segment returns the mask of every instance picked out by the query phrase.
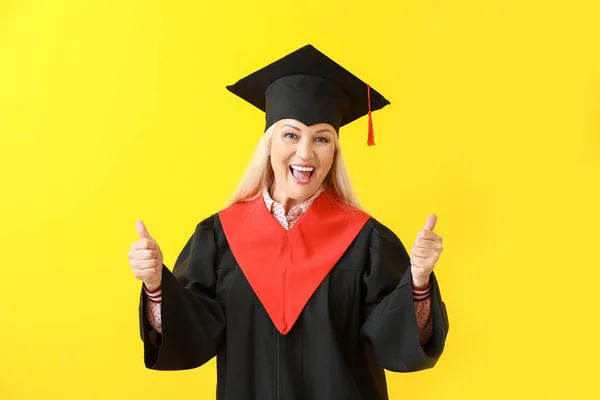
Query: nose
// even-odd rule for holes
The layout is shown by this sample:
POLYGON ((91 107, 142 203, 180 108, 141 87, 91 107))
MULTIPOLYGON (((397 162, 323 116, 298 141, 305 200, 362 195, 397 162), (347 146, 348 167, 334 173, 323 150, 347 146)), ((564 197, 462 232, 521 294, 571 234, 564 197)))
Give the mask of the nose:
POLYGON ((309 137, 307 139, 305 135, 298 144, 296 151, 297 156, 303 160, 307 160, 311 158, 314 152, 312 139, 311 141, 309 137))

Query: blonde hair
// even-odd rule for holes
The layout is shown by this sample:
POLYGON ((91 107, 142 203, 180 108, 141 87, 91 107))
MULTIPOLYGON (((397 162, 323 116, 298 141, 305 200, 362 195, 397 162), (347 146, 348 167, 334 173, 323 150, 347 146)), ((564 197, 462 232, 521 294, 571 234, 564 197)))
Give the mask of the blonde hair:
MULTIPOLYGON (((260 139, 253 156, 232 196, 226 206, 230 206, 239 202, 251 201, 262 195, 263 191, 270 188, 274 181, 274 173, 269 159, 270 151, 270 143, 274 132, 279 129, 280 123, 278 122, 269 127, 260 139)), ((324 188, 328 189, 341 200, 345 203, 358 209, 362 209, 357 197, 352 187, 349 175, 343 159, 340 142, 336 134, 334 135, 335 147, 334 159, 330 170, 323 182, 324 188)))

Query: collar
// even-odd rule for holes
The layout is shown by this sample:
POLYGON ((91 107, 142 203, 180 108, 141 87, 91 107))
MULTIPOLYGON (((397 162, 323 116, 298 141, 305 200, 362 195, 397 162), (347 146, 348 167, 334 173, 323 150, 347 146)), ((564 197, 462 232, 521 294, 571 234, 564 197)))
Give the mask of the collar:
MULTIPOLYGON (((300 204, 293 207, 289 210, 288 215, 293 215, 294 213, 301 214, 307 211, 311 203, 320 195, 326 190, 321 186, 312 196, 300 204)), ((272 212, 274 204, 278 204, 282 206, 281 203, 278 203, 274 200, 272 198, 269 193, 269 189, 265 189, 263 192, 263 198, 267 208, 271 212, 272 212)))

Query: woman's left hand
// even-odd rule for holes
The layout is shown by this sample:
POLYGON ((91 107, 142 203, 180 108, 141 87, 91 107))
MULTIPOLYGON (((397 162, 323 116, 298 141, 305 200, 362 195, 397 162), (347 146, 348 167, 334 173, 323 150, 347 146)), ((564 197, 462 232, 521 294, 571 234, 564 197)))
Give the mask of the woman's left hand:
POLYGON ((430 276, 443 250, 442 240, 441 236, 433 232, 437 219, 436 214, 431 214, 427 220, 423 230, 418 233, 411 252, 411 268, 413 283, 416 287, 425 287, 429 282, 430 276))

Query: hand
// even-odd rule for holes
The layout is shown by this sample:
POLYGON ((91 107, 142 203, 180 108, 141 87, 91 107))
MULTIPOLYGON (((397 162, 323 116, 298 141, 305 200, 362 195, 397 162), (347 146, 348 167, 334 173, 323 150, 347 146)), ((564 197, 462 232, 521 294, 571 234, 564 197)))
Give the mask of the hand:
POLYGON ((413 284, 418 287, 425 287, 429 282, 430 276, 443 250, 442 240, 441 236, 433 232, 437 219, 436 214, 431 214, 428 218, 423 229, 418 234, 411 252, 411 271, 413 279, 413 284))
POLYGON ((136 229, 140 239, 132 243, 130 252, 128 254, 128 258, 135 278, 142 280, 145 284, 149 291, 158 288, 161 284, 162 275, 163 255, 157 243, 149 234, 141 220, 136 221, 136 229))

